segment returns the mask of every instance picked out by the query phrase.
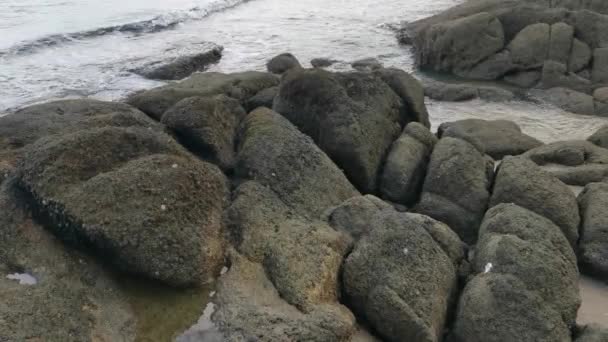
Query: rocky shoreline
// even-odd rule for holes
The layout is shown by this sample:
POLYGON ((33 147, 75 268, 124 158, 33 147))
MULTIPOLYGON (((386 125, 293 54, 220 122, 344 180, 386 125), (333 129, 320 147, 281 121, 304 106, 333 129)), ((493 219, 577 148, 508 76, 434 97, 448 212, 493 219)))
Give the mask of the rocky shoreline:
MULTIPOLYGON (((435 341, 463 342, 514 341, 565 341, 592 342, 608 340, 608 327, 577 323, 580 273, 608 284, 608 184, 608 127, 601 128, 587 140, 544 143, 522 132, 516 123, 505 120, 465 120, 443 123, 436 133, 431 133, 424 86, 409 73, 364 60, 352 64, 358 71, 332 72, 320 68, 304 69, 292 54, 281 54, 267 63, 268 72, 196 73, 186 79, 132 95, 124 102, 106 102, 88 99, 64 100, 27 107, 0 118, 0 341, 140 341, 142 329, 156 325, 144 302, 155 297, 189 307, 172 315, 182 320, 170 323, 177 341, 435 341), (160 287, 140 295, 136 304, 116 274, 125 274, 160 287), (211 298, 213 314, 196 323, 192 309, 202 314, 207 296, 211 298), (571 186, 584 187, 577 197, 571 186)), ((514 1, 501 2, 509 9, 514 1)))

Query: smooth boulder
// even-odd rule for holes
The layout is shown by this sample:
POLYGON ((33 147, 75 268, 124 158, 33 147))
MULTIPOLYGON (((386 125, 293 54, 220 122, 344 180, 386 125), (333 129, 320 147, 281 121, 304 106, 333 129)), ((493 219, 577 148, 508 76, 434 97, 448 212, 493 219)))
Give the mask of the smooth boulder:
POLYGON ((590 136, 586 140, 596 145, 604 148, 608 148, 608 125, 606 125, 601 127, 590 136))
POLYGON ((290 53, 283 53, 274 57, 267 62, 266 66, 268 71, 274 74, 282 74, 287 71, 291 69, 297 68, 301 68, 300 63, 294 55, 290 53))
POLYGON ((606 213, 606 206, 608 203, 608 184, 604 183, 591 183, 586 186, 583 191, 579 194, 578 201, 581 213, 581 238, 579 244, 579 254, 581 267, 584 272, 608 283, 608 216, 606 213))
POLYGON ((131 71, 142 76, 150 79, 165 80, 179 80, 189 76, 194 73, 203 71, 207 69, 212 65, 218 62, 222 58, 223 47, 217 46, 206 51, 190 55, 176 57, 169 60, 165 60, 151 63, 131 71))

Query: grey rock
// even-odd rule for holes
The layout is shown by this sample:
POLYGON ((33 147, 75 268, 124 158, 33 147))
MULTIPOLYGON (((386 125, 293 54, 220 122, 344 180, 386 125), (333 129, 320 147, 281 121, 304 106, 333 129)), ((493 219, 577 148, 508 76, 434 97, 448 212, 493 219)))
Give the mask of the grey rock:
POLYGON ((496 102, 512 100, 515 96, 511 91, 502 88, 490 86, 478 86, 466 84, 454 84, 439 82, 431 82, 425 86, 425 93, 429 98, 440 101, 451 101, 455 102, 460 101, 466 101, 478 98, 490 101, 496 101, 496 102))
POLYGON ((537 71, 522 71, 507 75, 504 77, 504 81, 508 83, 516 86, 522 88, 531 88, 538 84, 541 78, 541 72, 537 71))
POLYGON ((278 87, 269 87, 271 88, 264 89, 260 91, 256 94, 248 99, 243 103, 243 106, 248 113, 260 107, 272 108, 274 100, 278 92, 278 87))
POLYGON ((567 186, 549 173, 543 170, 533 162, 523 157, 508 157, 503 160, 498 169, 489 206, 493 207, 501 203, 512 203, 532 211, 551 220, 560 228, 570 243, 574 248, 578 239, 578 227, 580 219, 575 197, 567 186))
POLYGON ((551 26, 544 23, 537 23, 526 27, 518 33, 512 41, 508 44, 507 49, 511 52, 511 56, 513 63, 524 69, 528 69, 540 67, 542 66, 545 60, 549 55, 551 31, 551 26))
POLYGON ((334 229, 345 232, 351 235, 355 241, 374 229, 373 218, 377 213, 385 209, 392 209, 389 204, 371 195, 353 197, 347 200, 335 208, 331 210, 328 216, 328 222, 334 229))
POLYGON ((315 58, 310 61, 310 62, 313 67, 317 68, 321 68, 328 67, 332 65, 338 61, 328 58, 315 58))
POLYGON ((447 137, 439 140, 433 151, 424 183, 422 196, 419 203, 415 206, 415 211, 427 215, 445 223, 457 233, 464 242, 473 244, 476 240, 478 228, 486 208, 489 197, 489 190, 493 168, 481 152, 468 142, 455 138, 447 137))
POLYGON ((574 38, 572 44, 572 49, 570 53, 569 61, 568 66, 568 70, 572 72, 578 72, 587 67, 592 57, 592 52, 589 46, 581 40, 574 38))
MULTIPOLYGON (((566 65, 550 60, 544 63, 541 76, 541 88, 557 88, 562 87, 569 88, 578 92, 589 92, 591 88, 591 82, 588 80, 581 77, 574 73, 568 73, 566 65)), ((555 102, 559 103, 559 97, 556 98, 555 102)), ((567 99, 562 102, 567 103, 567 99)))
POLYGON ((189 76, 195 72, 205 71, 209 66, 218 62, 222 56, 223 47, 219 46, 200 53, 186 56, 180 56, 167 61, 161 61, 148 64, 140 68, 132 70, 133 72, 150 79, 169 80, 179 80, 189 76))
POLYGON ((513 62, 509 50, 502 50, 502 51, 489 57, 473 67, 471 70, 459 73, 460 76, 478 80, 495 80, 500 78, 504 75, 517 68, 513 62))
POLYGON ((608 164, 608 150, 597 146, 588 141, 576 140, 551 143, 531 150, 524 155, 540 165, 551 164, 559 164, 569 166, 579 166, 585 164, 608 164))
POLYGON ((219 95, 214 97, 193 97, 182 100, 166 111, 162 118, 161 122, 174 132, 183 144, 199 156, 216 164, 224 170, 229 170, 234 166, 235 158, 235 139, 240 122, 247 115, 237 100, 228 97, 224 95, 219 95))
POLYGON ((170 84, 131 95, 127 100, 127 102, 155 119, 160 120, 164 112, 182 99, 195 96, 205 97, 223 94, 236 99, 242 102, 248 99, 264 89, 278 85, 279 81, 278 77, 269 73, 249 71, 247 72, 228 74, 210 72, 195 74, 189 78, 179 82, 170 84))
POLYGON ((352 68, 353 68, 359 71, 371 71, 383 68, 383 67, 382 63, 375 58, 365 58, 357 60, 351 63, 352 68))
POLYGON ((587 185, 583 191, 579 194, 578 201, 580 207, 582 223, 581 236, 579 244, 580 252, 579 252, 581 268, 584 272, 601 280, 608 283, 608 216, 605 209, 608 202, 608 184, 604 183, 592 183, 587 185))
POLYGON ((393 68, 383 68, 374 72, 403 100, 404 106, 402 109, 404 116, 412 118, 412 120, 418 122, 427 127, 430 127, 429 115, 425 103, 425 95, 423 86, 418 80, 408 73, 402 70, 393 68))
POLYGON ((556 61, 563 64, 568 64, 572 50, 574 34, 574 28, 566 23, 561 22, 551 25, 548 59, 556 61))
POLYGON ((521 132, 519 126, 513 122, 505 120, 497 120, 491 121, 476 119, 468 119, 452 122, 442 123, 438 129, 438 133, 439 137, 451 137, 460 138, 469 142, 477 147, 481 147, 481 152, 488 154, 494 159, 501 159, 508 155, 518 155, 543 144, 536 139, 521 132))
POLYGON ((282 74, 291 69, 297 68, 301 68, 300 63, 294 55, 290 53, 283 53, 274 57, 267 62, 266 66, 268 71, 275 74, 282 74))
POLYGON ((601 102, 608 103, 608 87, 602 87, 594 90, 593 95, 594 99, 601 102))
POLYGON ((593 96, 563 87, 557 87, 546 90, 546 100, 555 105, 567 111, 578 114, 593 115, 595 114, 595 105, 593 96))
POLYGON ((608 340, 608 329, 597 324, 591 324, 583 327, 574 340, 576 342, 602 342, 608 340))
POLYGON ((592 73, 592 81, 595 83, 599 83, 608 82, 608 48, 598 48, 593 51, 593 63, 591 71, 592 73))
POLYGON ((436 139, 428 129, 418 123, 413 122, 408 125, 401 136, 393 143, 383 168, 380 183, 380 192, 383 197, 391 201, 408 205, 414 204, 420 194, 430 156, 436 139), (421 140, 415 136, 419 132, 425 135, 421 140), (409 133, 416 130, 416 133, 409 133))
POLYGON ((608 125, 603 125, 605 126, 600 127, 597 131, 587 138, 587 140, 596 145, 604 148, 608 148, 608 125))

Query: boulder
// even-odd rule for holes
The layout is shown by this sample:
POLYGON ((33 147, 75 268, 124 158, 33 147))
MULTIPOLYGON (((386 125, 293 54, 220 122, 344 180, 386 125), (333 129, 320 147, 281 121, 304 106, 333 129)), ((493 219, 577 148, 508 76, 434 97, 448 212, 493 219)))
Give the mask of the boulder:
POLYGON ((542 145, 542 142, 521 132, 521 130, 518 125, 511 121, 505 120, 495 120, 491 121, 478 119, 468 119, 452 122, 442 123, 438 129, 438 133, 439 137, 453 137, 465 140, 477 147, 482 147, 481 152, 485 153, 498 160, 508 155, 518 155, 538 146, 542 145))
POLYGON ((566 185, 549 173, 543 170, 533 162, 523 157, 505 157, 499 167, 495 179, 492 196, 490 200, 490 207, 503 203, 513 203, 536 213, 549 219, 560 228, 570 243, 574 248, 578 239, 578 227, 580 220, 576 199, 570 189, 566 185))
POLYGON ((290 53, 283 53, 276 56, 267 62, 266 66, 268 71, 274 74, 282 74, 287 71, 294 68, 301 68, 300 64, 296 57, 290 53))
POLYGON ((327 58, 315 58, 310 61, 310 63, 311 65, 316 68, 322 68, 329 67, 339 61, 337 61, 333 59, 327 58))
POLYGON ((549 55, 550 48, 551 26, 545 23, 536 23, 528 26, 521 30, 509 44, 508 43, 507 49, 511 52, 511 56, 513 63, 523 70, 541 67, 549 55))
POLYGON ((592 52, 589 46, 581 40, 574 38, 572 44, 572 48, 570 52, 569 60, 568 65, 568 70, 571 72, 578 72, 584 69, 588 66, 590 61, 592 57, 592 52))
MULTIPOLYGON (((573 101, 575 95, 578 96, 587 96, 587 94, 577 95, 580 93, 585 93, 590 92, 591 86, 591 82, 587 79, 581 77, 574 73, 568 72, 566 64, 564 64, 550 60, 544 62, 541 75, 541 82, 540 87, 547 89, 564 87, 571 91, 573 95, 569 93, 563 94, 558 93, 553 96, 557 99, 552 100, 558 104, 563 103, 567 104, 573 101), (567 99, 560 102, 560 97, 572 97, 572 99, 567 99)), ((553 90, 554 89, 549 89, 549 95, 553 90)), ((586 111, 592 113, 590 109, 586 111)), ((571 107, 576 108, 572 104, 571 107)), ((584 113, 582 112, 574 112, 577 113, 584 113)), ((576 109, 580 111, 581 109, 576 109)))
POLYGON ((531 88, 537 85, 541 78, 541 72, 537 71, 522 71, 511 74, 504 76, 504 81, 508 83, 516 86, 522 88, 531 88))
POLYGON ((608 340, 608 329, 598 324, 592 324, 582 327, 574 340, 576 342, 602 342, 608 340))
POLYGON ((608 216, 605 209, 608 202, 608 184, 604 183, 592 183, 587 185, 583 191, 579 194, 578 201, 580 207, 582 224, 581 225, 581 238, 579 244, 580 249, 579 254, 581 267, 584 272, 608 283, 608 216))
POLYGON ((382 63, 375 58, 364 58, 355 61, 351 63, 352 68, 353 68, 359 71, 371 71, 383 68, 383 67, 382 63))
POLYGON ((559 228, 551 221, 533 212, 513 204, 500 204, 488 210, 484 218, 479 234, 479 238, 473 262, 474 273, 479 274, 487 271, 492 273, 513 275, 521 281, 528 291, 537 293, 545 302, 545 306, 551 306, 556 311, 560 313, 564 322, 571 328, 575 325, 577 312, 581 303, 579 292, 579 276, 576 257, 568 241, 559 228))
POLYGON ((17 170, 19 184, 32 197, 36 211, 58 237, 77 246, 103 254, 106 260, 122 270, 160 280, 171 285, 180 286, 198 285, 207 282, 221 267, 223 260, 223 249, 221 215, 228 192, 227 181, 219 169, 212 165, 193 158, 167 135, 142 128, 117 128, 109 127, 79 131, 58 137, 43 138, 31 145, 23 155, 17 170))
POLYGON ((571 54, 574 36, 574 28, 566 23, 561 22, 551 25, 549 47, 548 59, 564 64, 568 64, 571 54))
POLYGON ((489 57, 476 65, 470 70, 459 74, 460 76, 477 80, 495 80, 510 72, 516 68, 516 66, 513 62, 509 51, 505 49, 489 57))
POLYGON ((451 339, 456 342, 498 342, 509 341, 532 342, 568 342, 572 341, 569 328, 563 321, 561 315, 553 307, 546 305, 542 297, 535 292, 528 291, 523 281, 513 275, 490 272, 476 276, 466 284, 459 301, 455 322, 451 334, 451 339))
POLYGON ((356 313, 366 320, 382 338, 392 341, 441 341, 448 311, 453 301, 453 295, 457 285, 456 266, 442 248, 423 227, 442 224, 424 216, 387 210, 376 216, 373 221, 374 229, 360 239, 345 262, 343 274, 344 290, 347 301, 356 313))
POLYGON ((165 111, 181 100, 189 97, 198 96, 203 97, 223 94, 243 102, 250 98, 262 90, 270 87, 277 86, 279 82, 279 78, 273 74, 261 72, 250 71, 238 73, 226 74, 214 72, 210 72, 195 74, 185 80, 133 94, 127 100, 127 102, 157 120, 160 120, 165 111))
POLYGON ((108 273, 94 260, 89 256, 66 247, 32 218, 32 214, 27 208, 27 196, 13 185, 12 179, 3 184, 0 190, 0 313, 0 339, 8 341, 134 341, 136 332, 136 321, 128 301, 115 281, 113 275, 108 273))
POLYGON ((241 121, 247 115, 237 100, 231 98, 224 95, 219 95, 212 97, 194 97, 183 99, 167 110, 160 121, 169 128, 187 148, 199 156, 216 164, 224 170, 229 170, 234 166, 235 158, 235 143, 237 130, 241 121))
POLYGON ((503 49, 505 42, 502 24, 493 14, 483 12, 452 20, 440 21, 430 26, 414 38, 417 60, 422 68, 438 71, 449 71, 459 74, 466 72, 482 61, 503 49))
POLYGON ((372 195, 366 195, 353 197, 347 200, 330 211, 327 218, 328 223, 335 229, 349 234, 354 240, 358 240, 363 236, 369 233, 374 228, 373 221, 373 217, 382 210, 392 208, 389 204, 372 195))
POLYGON ((552 88, 546 91, 546 100, 549 102, 566 111, 578 114, 593 115, 595 114, 595 105, 593 97, 584 93, 562 87, 555 87, 557 88, 552 88))
POLYGON ((431 82, 425 85, 425 95, 432 99, 440 101, 466 101, 478 98, 489 101, 496 101, 496 102, 512 100, 515 96, 513 92, 499 87, 491 86, 479 86, 467 84, 455 84, 439 82, 431 82))
POLYGON ((592 73, 592 79, 594 83, 604 83, 608 82, 608 47, 604 48, 598 48, 593 51, 593 63, 591 71, 592 73))
POLYGON ((278 92, 278 87, 277 86, 264 89, 259 92, 245 101, 243 105, 247 112, 251 112, 259 107, 263 107, 272 108, 274 99, 278 92))
POLYGON ((402 134, 393 144, 384 165, 380 181, 380 192, 384 198, 394 202, 410 205, 416 202, 420 194, 430 156, 437 139, 434 136, 427 128, 418 123, 414 122, 407 125, 402 134))
POLYGON ((209 66, 218 62, 222 56, 223 47, 217 46, 203 52, 185 56, 180 56, 167 60, 158 61, 130 71, 150 79, 167 80, 179 80, 189 76, 194 73, 206 70, 209 66))
POLYGON ((572 186, 584 186, 590 183, 602 181, 608 177, 608 165, 604 164, 584 164, 577 166, 549 165, 543 167, 543 169, 549 172, 561 181, 572 186))
POLYGON ((604 148, 608 148, 608 125, 603 125, 605 126, 600 127, 597 131, 587 138, 588 141, 596 145, 604 148))
POLYGON ((593 96, 596 101, 599 101, 604 103, 608 103, 608 87, 602 87, 594 90, 593 95, 593 96))
POLYGON ((470 244, 476 242, 479 225, 486 209, 489 196, 489 190, 494 167, 492 162, 487 159, 471 144, 463 140, 449 137, 445 137, 439 140, 432 153, 423 187, 421 199, 414 210, 445 223, 458 234, 463 241, 470 244))
POLYGON ((427 127, 430 127, 429 115, 425 103, 425 95, 423 86, 418 80, 408 73, 402 70, 393 68, 384 68, 375 71, 375 74, 379 76, 385 83, 389 85, 394 92, 403 100, 404 105, 402 109, 404 116, 409 117, 427 127))
POLYGON ((303 216, 317 219, 321 217, 326 209, 340 204, 345 200, 359 194, 347 179, 342 171, 330 160, 326 154, 317 147, 311 138, 302 133, 284 117, 266 108, 259 108, 247 116, 243 124, 235 173, 238 178, 254 180, 273 190, 281 199, 284 203, 303 216))
POLYGON ((284 76, 274 103, 274 110, 283 115, 304 133, 311 137, 322 150, 340 167, 359 190, 370 194, 376 189, 379 170, 392 142, 398 137, 405 123, 416 120, 417 113, 406 113, 402 99, 379 77, 371 73, 350 72, 346 73, 331 73, 321 69, 292 70, 284 76))
POLYGON ((569 166, 580 166, 584 164, 608 164, 608 150, 595 145, 590 142, 581 140, 574 140, 570 141, 564 141, 551 143, 546 145, 540 146, 523 154, 539 165, 554 164, 559 164, 569 166))

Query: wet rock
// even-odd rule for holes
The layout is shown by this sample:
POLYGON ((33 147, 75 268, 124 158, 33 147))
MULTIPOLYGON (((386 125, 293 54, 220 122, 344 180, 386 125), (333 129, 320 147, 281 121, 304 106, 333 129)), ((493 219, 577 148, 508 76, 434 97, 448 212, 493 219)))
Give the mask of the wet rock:
POLYGON ((382 63, 377 60, 376 58, 366 58, 358 60, 357 60, 351 63, 352 68, 353 68, 359 71, 371 71, 383 68, 383 67, 382 63))
POLYGON ((156 62, 131 71, 149 79, 170 80, 179 80, 189 76, 194 73, 206 70, 209 66, 218 62, 222 56, 223 47, 218 46, 204 52, 186 56, 180 56, 167 61, 156 62))
POLYGON ((525 156, 529 158, 539 165, 543 165, 552 163, 570 166, 577 166, 585 164, 608 164, 608 150, 597 146, 588 141, 578 140, 572 140, 552 143, 538 147, 527 152, 525 156))
POLYGON ((439 140, 432 153, 423 187, 421 198, 414 211, 427 215, 445 223, 458 234, 465 243, 472 243, 476 242, 479 225, 486 209, 489 196, 489 189, 493 172, 493 162, 489 162, 472 144, 460 139, 448 137, 439 140))
POLYGON ((127 102, 136 107, 156 120, 160 120, 164 112, 172 106, 181 100, 189 97, 198 96, 203 97, 223 94, 243 102, 256 94, 261 90, 278 85, 279 81, 278 77, 269 73, 249 71, 238 73, 226 74, 213 72, 209 72, 196 74, 182 81, 140 92, 134 94, 128 98, 127 102))
POLYGON ((344 288, 347 299, 354 311, 366 319, 379 335, 387 340, 438 341, 442 338, 443 328, 457 282, 456 267, 450 258, 423 227, 442 224, 422 215, 403 213, 388 210, 375 217, 373 230, 361 238, 345 261, 343 276, 344 288))
POLYGON ((546 99, 551 103, 565 110, 573 113, 589 115, 595 115, 595 106, 593 97, 584 93, 561 87, 548 89, 546 93, 547 97, 546 99))
POLYGON ((429 115, 425 103, 425 98, 424 89, 421 83, 411 75, 405 71, 393 68, 383 68, 375 72, 385 83, 389 85, 394 92, 403 100, 404 104, 402 111, 404 116, 409 117, 427 127, 430 127, 429 115))
POLYGON ((122 270, 160 280, 171 285, 182 286, 196 285, 206 282, 218 271, 223 259, 221 214, 227 195, 227 181, 219 169, 212 165, 193 158, 167 135, 142 128, 102 128, 80 131, 62 136, 42 139, 29 147, 20 162, 17 172, 19 183, 33 198, 38 215, 50 223, 49 227, 57 236, 74 245, 103 254, 106 260, 122 270))
POLYGON ((321 68, 328 67, 332 65, 338 61, 328 58, 315 58, 310 61, 310 62, 313 67, 317 68, 321 68))
POLYGON ((526 27, 518 33, 512 41, 508 44, 507 48, 511 53, 511 57, 514 63, 523 69, 530 69, 540 67, 542 66, 545 60, 549 55, 551 31, 551 26, 544 23, 537 23, 526 27))
POLYGON ((590 136, 589 136, 587 140, 592 143, 596 145, 604 148, 608 148, 608 125, 605 125, 600 128, 594 133, 590 136))
POLYGON ((584 114, 589 113, 593 114, 591 110, 584 108, 578 109, 571 103, 576 100, 581 101, 578 97, 587 96, 585 93, 590 92, 591 86, 591 82, 587 79, 581 77, 574 73, 567 72, 567 65, 553 61, 546 61, 543 66, 541 76, 541 81, 540 86, 543 88, 549 89, 549 98, 558 105, 562 104, 574 110, 583 110, 584 112, 573 112, 584 114), (562 91, 562 93, 553 93, 557 91, 551 88, 567 88, 571 92, 562 91), (567 99, 560 101, 560 97, 566 97, 567 99))
POLYGON ((574 340, 574 341, 579 342, 602 342, 608 340, 608 329, 597 324, 591 324, 582 328, 574 340))
POLYGON ((254 340, 265 341, 287 341, 291 340, 308 341, 347 341, 355 332, 355 318, 348 309, 339 304, 320 304, 303 311, 299 310, 287 302, 276 289, 273 283, 268 277, 263 266, 233 253, 231 270, 219 280, 217 294, 215 298, 218 308, 212 318, 217 323, 224 335, 224 341, 229 342, 254 340))
POLYGON ((414 40, 416 48, 417 60, 422 68, 438 71, 452 71, 458 75, 467 71, 480 62, 493 55, 503 48, 505 43, 503 29, 500 21, 490 13, 478 13, 472 15, 458 18, 453 20, 437 22, 426 30, 416 32, 414 40))
POLYGON ((531 88, 537 85, 541 78, 541 72, 537 71, 523 71, 512 74, 504 76, 504 81, 508 83, 516 86, 522 88, 531 88))
POLYGON ((332 73, 319 69, 291 71, 283 79, 277 96, 274 102, 274 110, 286 117, 304 133, 311 137, 322 150, 342 169, 349 178, 361 191, 369 193, 376 189, 379 169, 392 143, 399 135, 405 124, 416 119, 418 113, 405 113, 403 101, 382 79, 371 73, 352 72, 348 73, 332 73))
POLYGON ((174 132, 181 142, 193 152, 199 156, 216 164, 225 171, 233 167, 235 160, 235 140, 238 127, 241 121, 247 115, 237 100, 231 98, 224 95, 218 95, 213 97, 193 97, 182 100, 167 110, 160 121, 174 132))
POLYGON ((579 244, 580 252, 579 252, 581 268, 586 273, 608 283, 608 216, 605 209, 608 202, 608 184, 604 183, 592 183, 587 185, 583 191, 579 195, 578 200, 581 212, 581 238, 579 244))
POLYGON ((443 123, 439 126, 438 133, 439 137, 451 137, 460 138, 469 142, 475 146, 482 148, 481 152, 485 153, 496 159, 501 159, 505 156, 510 155, 518 155, 543 144, 536 139, 521 132, 521 130, 518 125, 511 121, 503 120, 496 120, 492 121, 476 119, 468 119, 452 122, 443 123))
POLYGON ((343 173, 315 144, 310 138, 302 133, 284 117, 266 108, 259 108, 248 115, 243 124, 243 130, 239 149, 237 166, 235 172, 237 176, 243 179, 252 179, 272 189, 281 199, 286 204, 305 217, 318 218, 330 207, 338 205, 349 198, 359 194, 345 177, 343 173))
POLYGON ((608 82, 608 48, 598 48, 593 51, 593 63, 591 71, 592 73, 592 78, 593 82, 598 83, 603 83, 608 82))
POLYGON ((106 272, 90 257, 77 251, 67 248, 50 233, 33 220, 27 208, 27 197, 12 185, 12 181, 7 181, 0 191, 0 309, 1 314, 0 338, 9 341, 43 340, 62 341, 133 341, 135 337, 135 320, 129 304, 111 275, 106 272), (11 279, 10 274, 30 277, 30 282, 26 283, 11 279))
POLYGON ((276 56, 267 62, 266 66, 268 71, 274 74, 282 74, 287 71, 291 69, 297 68, 301 68, 300 63, 294 55, 290 53, 283 53, 276 56))
POLYGON ((272 108, 274 99, 278 92, 278 87, 271 87, 266 89, 262 90, 255 95, 245 101, 243 105, 247 112, 251 112, 259 107, 263 107, 272 108))
POLYGON ((578 239, 578 227, 580 220, 576 199, 567 185, 563 183, 528 159, 521 157, 508 157, 503 160, 498 169, 489 206, 493 207, 501 203, 513 203, 536 213, 549 219, 560 228, 570 243, 574 248, 578 239))
POLYGON ((366 195, 353 197, 347 200, 335 208, 331 210, 328 216, 328 222, 334 229, 345 232, 351 235, 355 241, 370 232, 374 227, 373 222, 373 218, 379 211, 392 208, 389 204, 372 195, 366 195))
POLYGON ((451 101, 455 102, 460 101, 466 101, 478 98, 490 101, 507 101, 512 100, 515 96, 511 91, 497 87, 489 86, 477 86, 466 84, 453 84, 438 82, 433 82, 425 85, 425 95, 432 99, 440 101, 451 101))
POLYGON ((479 275, 468 282, 460 298, 451 340, 459 342, 493 342, 510 341, 533 342, 571 342, 570 331, 563 321, 561 315, 550 306, 546 305, 543 299, 537 293, 528 291, 523 282, 513 275, 498 274, 491 272, 479 275))
POLYGON ((590 48, 587 44, 576 38, 574 38, 572 44, 572 51, 571 49, 568 65, 568 70, 572 72, 578 72, 582 70, 588 66, 592 56, 592 52, 590 48))
POLYGON ((380 183, 380 192, 384 198, 394 202, 410 205, 416 202, 420 194, 430 156, 437 139, 434 136, 427 128, 418 123, 414 122, 408 125, 400 137, 393 143, 383 168, 380 183))
POLYGON ((488 267, 492 273, 513 275, 521 281, 528 291, 537 293, 545 302, 545 306, 550 306, 561 315, 564 322, 570 327, 574 327, 578 309, 581 303, 578 284, 579 276, 576 257, 568 241, 559 228, 553 222, 533 212, 513 204, 500 204, 488 210, 485 216, 482 225, 473 263, 473 270, 478 274, 485 272, 488 267))
POLYGON ((509 50, 502 50, 502 51, 489 57, 476 65, 469 71, 460 73, 460 76, 477 80, 496 80, 516 68, 516 66, 513 62, 509 50))

